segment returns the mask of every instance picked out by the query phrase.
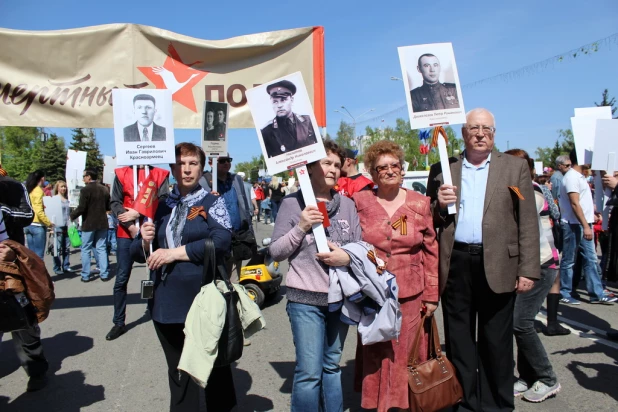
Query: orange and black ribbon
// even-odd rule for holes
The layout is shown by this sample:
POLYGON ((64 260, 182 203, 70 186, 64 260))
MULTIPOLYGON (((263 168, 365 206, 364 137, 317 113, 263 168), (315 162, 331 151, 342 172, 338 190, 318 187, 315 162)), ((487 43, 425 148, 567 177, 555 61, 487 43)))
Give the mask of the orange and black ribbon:
POLYGON ((373 263, 376 265, 376 270, 378 274, 382 274, 385 267, 378 264, 375 252, 374 250, 369 250, 367 254, 368 259, 373 263))
POLYGON ((205 211, 203 206, 195 207, 196 206, 190 208, 190 210, 187 217, 189 220, 192 220, 198 216, 202 216, 206 221, 207 219, 207 215, 205 211))
POLYGON ((407 235, 407 217, 406 215, 402 215, 401 217, 394 222, 391 225, 393 229, 397 229, 400 228, 400 232, 403 236, 407 235))
POLYGON ((438 147, 438 140, 440 134, 444 137, 446 144, 448 144, 448 138, 445 130, 442 126, 438 126, 433 129, 433 135, 431 145, 431 147, 438 147))
POLYGON ((517 186, 510 186, 508 187, 520 200, 524 200, 524 198, 517 186))

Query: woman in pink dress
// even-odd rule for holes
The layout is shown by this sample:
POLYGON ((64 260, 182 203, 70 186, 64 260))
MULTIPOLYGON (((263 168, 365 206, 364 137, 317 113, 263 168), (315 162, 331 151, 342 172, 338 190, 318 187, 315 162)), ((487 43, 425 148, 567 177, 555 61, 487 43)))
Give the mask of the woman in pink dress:
MULTIPOLYGON (((417 329, 420 325, 422 311, 432 314, 437 308, 439 298, 438 281, 438 245, 433 225, 429 198, 413 191, 400 187, 403 172, 404 152, 398 145, 389 141, 381 141, 369 147, 364 158, 365 166, 370 172, 377 189, 358 192, 352 197, 356 204, 362 230, 362 239, 375 247, 378 257, 385 262, 387 270, 396 276, 399 287, 399 299, 403 316, 400 336, 398 340, 363 346, 359 341, 356 357, 356 389, 362 392, 361 407, 385 412, 392 408, 409 409, 408 394, 407 360, 417 329)), ((424 341, 420 351, 422 360, 426 359, 428 349, 424 341)))

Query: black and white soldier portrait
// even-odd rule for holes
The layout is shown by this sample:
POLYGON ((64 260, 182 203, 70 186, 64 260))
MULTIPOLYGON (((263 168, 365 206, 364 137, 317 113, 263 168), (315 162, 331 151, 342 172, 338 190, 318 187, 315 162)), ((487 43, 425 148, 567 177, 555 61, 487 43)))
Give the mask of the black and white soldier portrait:
POLYGON ((426 53, 419 57, 417 68, 418 72, 422 75, 423 81, 422 86, 417 87, 410 91, 414 113, 435 110, 440 110, 458 108, 460 107, 456 84, 454 83, 440 83, 441 66, 440 61, 434 54, 426 53))
POLYGON ((270 100, 275 117, 261 130, 262 136, 268 157, 272 157, 313 144, 317 143, 317 138, 309 115, 298 114, 293 111, 294 99, 297 88, 291 81, 285 80, 270 84, 266 88, 266 92, 270 96, 270 100))
POLYGON ((134 96, 133 101, 133 110, 135 122, 123 128, 124 138, 124 142, 133 142, 140 141, 144 142, 151 141, 166 141, 166 128, 153 122, 157 111, 155 97, 149 94, 139 94, 134 96))

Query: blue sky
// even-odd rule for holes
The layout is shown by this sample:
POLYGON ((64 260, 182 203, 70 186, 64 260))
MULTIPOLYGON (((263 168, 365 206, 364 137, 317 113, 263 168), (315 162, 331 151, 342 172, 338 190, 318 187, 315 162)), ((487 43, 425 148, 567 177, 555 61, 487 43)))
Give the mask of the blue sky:
MULTIPOLYGON (((343 116, 333 111, 344 104, 354 116, 375 108, 366 118, 378 117, 374 122, 359 124, 358 132, 367 125, 379 128, 382 115, 406 103, 402 82, 389 80, 391 76, 402 77, 397 52, 397 46, 443 42, 453 42, 461 83, 466 84, 519 68, 618 32, 618 4, 616 0, 580 1, 543 1, 521 0, 517 2, 461 1, 322 1, 277 3, 240 0, 211 2, 187 0, 178 2, 132 2, 113 0, 98 2, 63 0, 3 0, 0 4, 0 27, 28 30, 53 30, 123 22, 149 25, 204 39, 219 39, 260 32, 319 25, 325 26, 326 68, 327 129, 332 136, 336 131, 343 116)), ((533 153, 537 146, 552 146, 557 136, 556 129, 569 128, 574 107, 588 107, 601 100, 601 90, 608 88, 612 96, 618 96, 618 41, 601 47, 598 52, 521 74, 506 82, 501 80, 463 89, 466 108, 486 107, 495 113, 497 125, 496 143, 501 149, 519 147, 533 153)), ((253 128, 230 130, 230 151, 236 162, 247 160, 261 151, 253 128)), ((97 136, 104 154, 114 155, 112 129, 97 129, 97 136)), ((198 141, 199 130, 177 130, 176 141, 198 141)), ((384 118, 384 125, 392 125, 397 117, 408 118, 405 110, 384 118)), ((66 138, 70 142, 70 129, 51 129, 66 138)))

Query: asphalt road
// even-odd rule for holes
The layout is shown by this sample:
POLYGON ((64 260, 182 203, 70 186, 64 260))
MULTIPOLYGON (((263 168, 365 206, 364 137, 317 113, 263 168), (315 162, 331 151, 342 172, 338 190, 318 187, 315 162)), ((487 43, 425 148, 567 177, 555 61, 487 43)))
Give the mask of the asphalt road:
MULTIPOLYGON (((79 274, 54 277, 57 297, 50 316, 41 326, 45 353, 50 363, 49 386, 36 393, 25 393, 27 377, 19 365, 9 333, 0 344, 0 412, 42 411, 49 412, 167 411, 169 399, 165 360, 144 303, 139 296, 139 282, 147 275, 143 265, 136 265, 129 286, 127 317, 128 333, 109 343, 104 337, 112 326, 113 306, 113 281, 105 283, 98 280, 88 283, 80 282, 79 274)), ((618 411, 618 343, 605 340, 602 332, 612 326, 618 330, 617 306, 602 306, 583 303, 579 306, 561 306, 561 314, 573 329, 573 333, 565 337, 541 337, 562 387, 559 395, 538 405, 516 399, 516 409, 523 411, 618 411)), ((252 344, 246 348, 243 357, 233 368, 238 400, 238 411, 288 411, 295 357, 290 328, 285 309, 285 287, 282 294, 263 310, 268 327, 251 338, 252 344)), ((356 339, 355 331, 351 328, 348 334, 341 363, 345 410, 360 411, 360 396, 352 390, 356 339)), ((258 224, 258 240, 271 234, 272 226, 258 224)), ((80 268, 79 251, 71 256, 72 268, 80 268)), ((45 257, 51 273, 51 258, 45 257)), ((442 333, 441 316, 439 312, 437 318, 442 333)), ((113 270, 116 258, 111 257, 113 270)))

